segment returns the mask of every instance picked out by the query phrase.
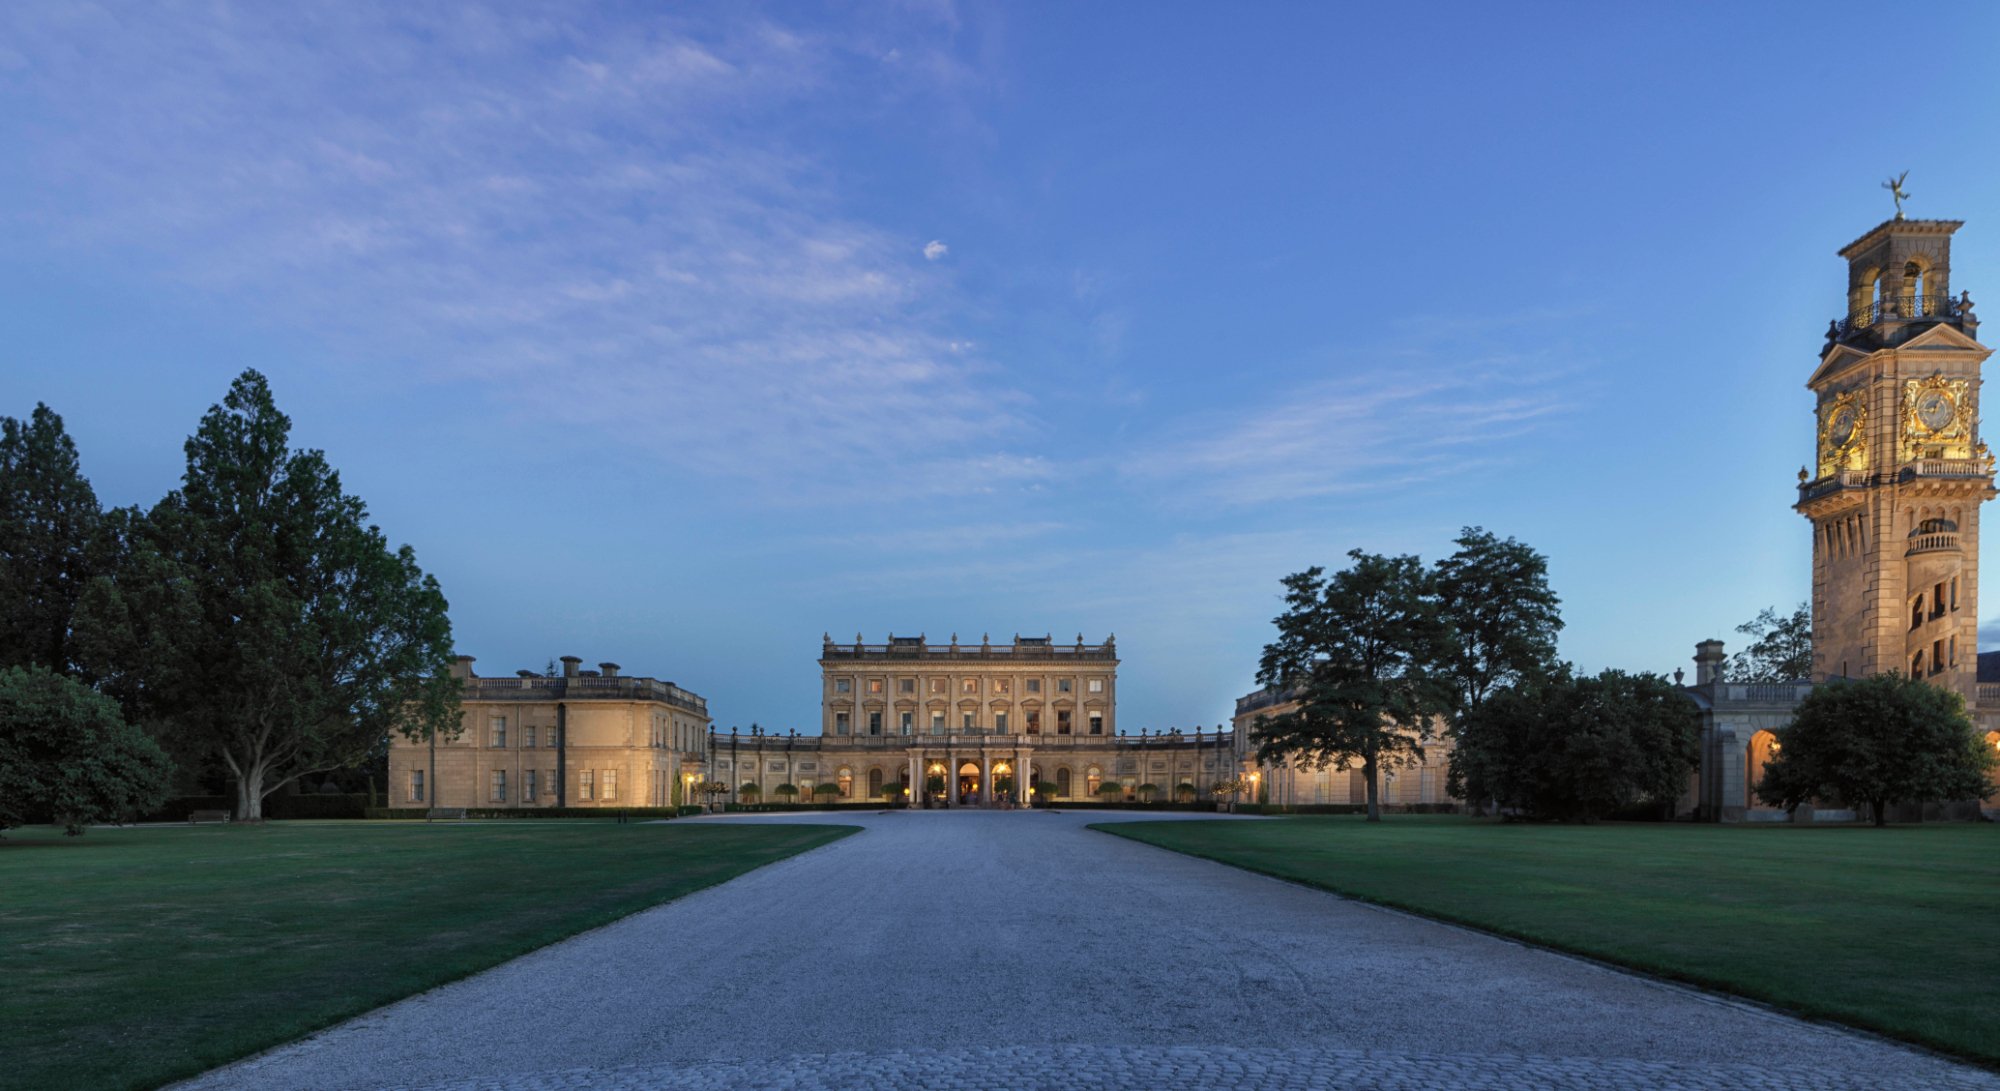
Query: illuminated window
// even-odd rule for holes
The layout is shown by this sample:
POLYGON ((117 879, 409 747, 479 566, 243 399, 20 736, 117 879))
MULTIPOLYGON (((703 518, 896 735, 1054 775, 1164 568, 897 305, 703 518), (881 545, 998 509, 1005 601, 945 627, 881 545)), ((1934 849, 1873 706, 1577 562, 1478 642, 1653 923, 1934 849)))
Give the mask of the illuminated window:
POLYGON ((935 678, 931 680, 930 693, 935 694, 943 694, 946 690, 946 684, 944 679, 940 678, 935 678))
POLYGON ((603 789, 602 800, 607 801, 614 801, 617 797, 617 787, 616 770, 605 770, 603 777, 603 789))
POLYGON ((589 801, 593 799, 594 781, 593 771, 582 769, 579 773, 579 785, 578 800, 583 801, 589 801))
POLYGON ((994 693, 999 694, 1006 694, 1010 692, 1010 680, 1005 678, 994 679, 992 684, 994 693))
POLYGON ((1104 680, 1101 678, 1093 678, 1088 680, 1088 692, 1093 693, 1102 693, 1104 690, 1104 680))
POLYGON ((962 679, 961 688, 963 693, 968 694, 977 694, 977 680, 972 678, 962 679))
POLYGON ((1030 734, 1039 734, 1041 729, 1040 712, 1035 710, 1031 710, 1025 713, 1025 733, 1030 734))
POLYGON ((879 679, 868 679, 868 693, 879 694, 883 692, 883 680, 879 679))

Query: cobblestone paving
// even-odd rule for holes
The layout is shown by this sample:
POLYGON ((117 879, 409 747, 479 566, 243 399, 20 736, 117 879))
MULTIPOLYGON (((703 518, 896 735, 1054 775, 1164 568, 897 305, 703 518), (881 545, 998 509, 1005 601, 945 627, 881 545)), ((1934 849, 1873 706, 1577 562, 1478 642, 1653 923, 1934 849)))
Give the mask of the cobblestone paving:
MULTIPOLYGON (((1764 1066, 1741 1064, 1692 1065, 1626 1060, 1390 1053, 1377 1051, 1166 1046, 1024 1047, 945 1051, 812 1054, 755 1063, 628 1066, 611 1069, 581 1069, 400 1087, 396 1091, 827 1091, 854 1088, 894 1091, 1001 1089, 1008 1091, 1108 1091, 1147 1087, 1258 1091, 1433 1091, 1440 1088, 1487 1091, 1539 1088, 1589 1091, 1883 1091, 1882 1081, 1819 1068, 1774 1071, 1764 1066)), ((1989 1091, 2000 1086, 2000 1078, 1968 1071, 1910 1085, 1944 1091, 1989 1091)))
MULTIPOLYGON (((1114 813, 956 812, 799 816, 799 820, 860 823, 863 832, 194 1079, 183 1091, 416 1088, 432 1091, 538 1091, 577 1088, 1496 1088, 2000 1091, 2000 1078, 1918 1050, 1146 846, 1084 828, 1114 813)), ((785 821, 787 815, 697 821, 785 821)))

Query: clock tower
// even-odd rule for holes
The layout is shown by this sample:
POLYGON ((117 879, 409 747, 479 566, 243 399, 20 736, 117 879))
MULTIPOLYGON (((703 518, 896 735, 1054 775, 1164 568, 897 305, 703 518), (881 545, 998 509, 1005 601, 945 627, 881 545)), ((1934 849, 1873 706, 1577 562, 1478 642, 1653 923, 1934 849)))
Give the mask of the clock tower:
POLYGON ((1811 470, 1801 470, 1797 510, 1813 524, 1813 680, 1896 671, 1928 679, 1973 699, 1976 666, 1979 505, 1996 495, 1993 457, 1979 437, 1980 367, 1991 351, 1979 343, 1970 294, 1950 294, 1950 241, 1960 221, 1904 219, 1900 212, 1839 251, 1849 265, 1845 317, 1830 323, 1818 367, 1807 382, 1816 399, 1816 449, 1811 470))

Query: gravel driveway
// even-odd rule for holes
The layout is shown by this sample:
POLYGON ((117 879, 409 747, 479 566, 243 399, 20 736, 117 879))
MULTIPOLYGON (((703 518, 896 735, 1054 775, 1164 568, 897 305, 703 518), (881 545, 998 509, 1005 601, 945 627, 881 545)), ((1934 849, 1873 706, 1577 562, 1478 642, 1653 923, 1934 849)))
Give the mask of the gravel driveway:
MULTIPOLYGON (((1086 830, 1119 814, 955 811, 798 818, 862 824, 863 832, 180 1085, 185 1088, 869 1088, 1288 1087, 2000 1089, 2000 1078, 1916 1051, 1086 830)), ((783 821, 763 816, 695 821, 783 821)))

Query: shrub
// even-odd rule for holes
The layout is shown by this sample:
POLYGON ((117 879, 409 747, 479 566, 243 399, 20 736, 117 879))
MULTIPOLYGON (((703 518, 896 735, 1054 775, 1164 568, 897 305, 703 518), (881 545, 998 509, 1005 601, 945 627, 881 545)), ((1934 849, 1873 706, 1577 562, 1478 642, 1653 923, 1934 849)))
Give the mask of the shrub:
POLYGON ((0 669, 0 830, 32 818, 51 818, 73 836, 82 834, 87 825, 108 820, 127 821, 162 804, 173 767, 165 752, 140 730, 127 724, 117 703, 80 683, 42 667, 0 669))
POLYGON ((1136 790, 1137 797, 1141 803, 1150 803, 1158 794, 1160 790, 1157 785, 1150 783, 1141 783, 1136 790))
POLYGON ((1107 781, 1100 785, 1097 794, 1103 802, 1115 802, 1123 800, 1125 795, 1125 789, 1122 784, 1111 781, 1107 781))
POLYGON ((794 783, 787 782, 777 785, 773 793, 785 802, 792 802, 796 800, 800 793, 798 788, 794 783))

